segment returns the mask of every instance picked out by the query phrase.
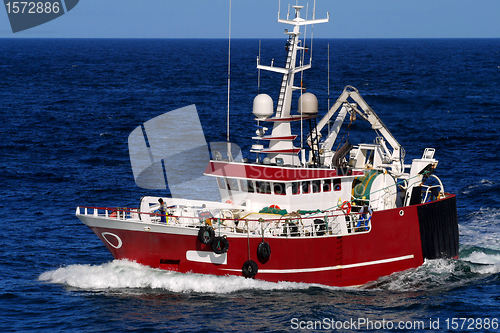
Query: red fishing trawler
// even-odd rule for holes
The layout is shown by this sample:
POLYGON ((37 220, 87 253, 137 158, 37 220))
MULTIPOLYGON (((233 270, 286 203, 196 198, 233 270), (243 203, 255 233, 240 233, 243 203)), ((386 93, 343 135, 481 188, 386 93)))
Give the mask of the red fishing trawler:
POLYGON ((301 34, 301 27, 328 22, 330 18, 309 20, 300 16, 302 6, 295 5, 284 20, 278 16, 278 22, 291 26, 285 31, 287 55, 284 67, 262 65, 259 55, 256 68, 282 74, 282 81, 276 106, 268 94, 258 94, 253 101, 253 114, 257 123, 255 142, 250 151, 253 160, 235 157, 228 139, 227 149, 211 149, 211 157, 202 173, 212 179, 220 194, 220 201, 186 199, 163 197, 148 196, 141 198, 138 208, 77 207, 76 216, 98 236, 116 259, 126 259, 157 268, 181 272, 241 276, 269 281, 285 281, 313 283, 335 286, 352 286, 361 285, 392 273, 420 266, 427 259, 458 257, 458 231, 455 195, 447 193, 435 172, 438 162, 433 148, 426 148, 421 157, 404 164, 404 150, 382 121, 354 87, 347 86, 328 112, 317 122, 318 102, 315 95, 294 84, 296 75, 312 67, 303 60, 307 48, 301 34), (376 134, 373 143, 352 145, 348 141, 337 138, 347 119, 353 120, 357 117, 368 122, 376 134), (296 114, 291 114, 293 93, 299 94, 296 114), (293 122, 300 124, 301 136, 292 133, 293 122), (268 135, 266 125, 273 128, 268 135))

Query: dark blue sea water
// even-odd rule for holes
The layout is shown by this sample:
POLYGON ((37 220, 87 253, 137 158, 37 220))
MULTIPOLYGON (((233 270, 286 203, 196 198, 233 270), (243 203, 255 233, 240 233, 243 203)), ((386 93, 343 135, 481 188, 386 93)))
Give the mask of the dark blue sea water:
MULTIPOLYGON (((500 107, 500 40, 314 40, 313 69, 305 73, 304 85, 318 96, 322 112, 326 111, 326 46, 331 43, 332 102, 347 84, 356 86, 407 151, 407 161, 420 157, 424 148, 435 147, 439 174, 447 191, 457 194, 460 235, 460 260, 430 260, 419 268, 394 274, 362 288, 333 288, 302 284, 264 282, 236 277, 215 277, 159 271, 124 261, 115 261, 93 233, 74 216, 75 206, 136 206, 140 197, 153 192, 136 188, 128 159, 127 136, 136 126, 164 112, 195 103, 208 141, 225 140, 227 40, 0 40, 0 149, 1 183, 0 220, 3 226, 0 238, 0 331, 42 330, 107 331, 141 330, 180 331, 280 331, 290 329, 293 318, 308 320, 367 318, 371 320, 412 321, 439 319, 441 330, 447 317, 496 318, 500 317, 500 234, 500 162, 499 147, 500 107)), ((257 92, 256 60, 258 40, 234 40, 232 54, 232 140, 248 149, 253 131, 252 100, 257 92)), ((283 40, 263 40, 262 62, 281 64, 285 56, 283 40)), ((272 73, 262 73, 261 92, 267 92, 276 100, 280 78, 272 73)), ((353 135, 368 127, 356 122, 353 135)))

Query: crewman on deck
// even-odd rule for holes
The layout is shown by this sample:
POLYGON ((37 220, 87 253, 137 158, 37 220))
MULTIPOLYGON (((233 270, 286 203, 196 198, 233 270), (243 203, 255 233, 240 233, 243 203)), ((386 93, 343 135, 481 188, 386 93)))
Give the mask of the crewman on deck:
POLYGON ((166 214, 167 212, 166 205, 161 197, 160 199, 159 197, 158 201, 160 205, 158 211, 159 209, 160 217, 160 222, 166 223, 166 214))

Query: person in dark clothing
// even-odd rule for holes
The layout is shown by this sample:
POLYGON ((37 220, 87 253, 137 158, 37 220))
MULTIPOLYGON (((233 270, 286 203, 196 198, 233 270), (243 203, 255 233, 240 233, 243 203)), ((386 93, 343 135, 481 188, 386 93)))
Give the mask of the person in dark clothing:
POLYGON ((166 206, 162 198, 161 198, 159 199, 158 200, 159 204, 160 204, 159 208, 160 218, 160 222, 166 223, 166 215, 167 211, 166 210, 166 206))

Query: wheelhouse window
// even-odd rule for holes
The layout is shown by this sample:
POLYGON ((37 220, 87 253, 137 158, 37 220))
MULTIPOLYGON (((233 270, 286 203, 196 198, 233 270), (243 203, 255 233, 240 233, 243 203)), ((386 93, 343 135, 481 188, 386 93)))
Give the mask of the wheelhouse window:
POLYGON ((341 180, 339 179, 334 179, 333 182, 333 187, 334 191, 340 191, 341 189, 341 180))
POLYGON ((258 193, 267 194, 271 194, 271 184, 268 182, 256 181, 257 194, 258 193))
POLYGON ((331 179, 327 179, 323 180, 323 192, 327 192, 331 191, 331 179))
MULTIPOLYGON (((253 193, 255 192, 255 188, 254 181, 250 180, 248 180, 246 181, 247 187, 247 192, 249 193, 253 193)), ((244 182, 243 180, 242 182, 244 182)))
POLYGON ((247 181, 245 180, 241 180, 239 181, 240 189, 243 192, 248 192, 247 181))
POLYGON ((300 183, 298 182, 293 182, 292 185, 292 194, 295 195, 300 194, 300 183))
POLYGON ((220 189, 227 189, 225 179, 221 178, 218 177, 217 180, 218 185, 220 189))
POLYGON ((311 182, 312 186, 312 192, 315 193, 319 193, 321 190, 321 180, 315 180, 311 182))
POLYGON ((227 181, 227 185, 229 190, 233 191, 237 191, 239 190, 238 185, 238 181, 235 179, 228 178, 227 181))
POLYGON ((284 195, 286 194, 286 190, 285 183, 273 183, 273 188, 274 194, 279 195, 284 195))
POLYGON ((310 182, 308 181, 304 181, 306 182, 302 182, 301 185, 302 189, 302 193, 305 194, 310 192, 310 182))

